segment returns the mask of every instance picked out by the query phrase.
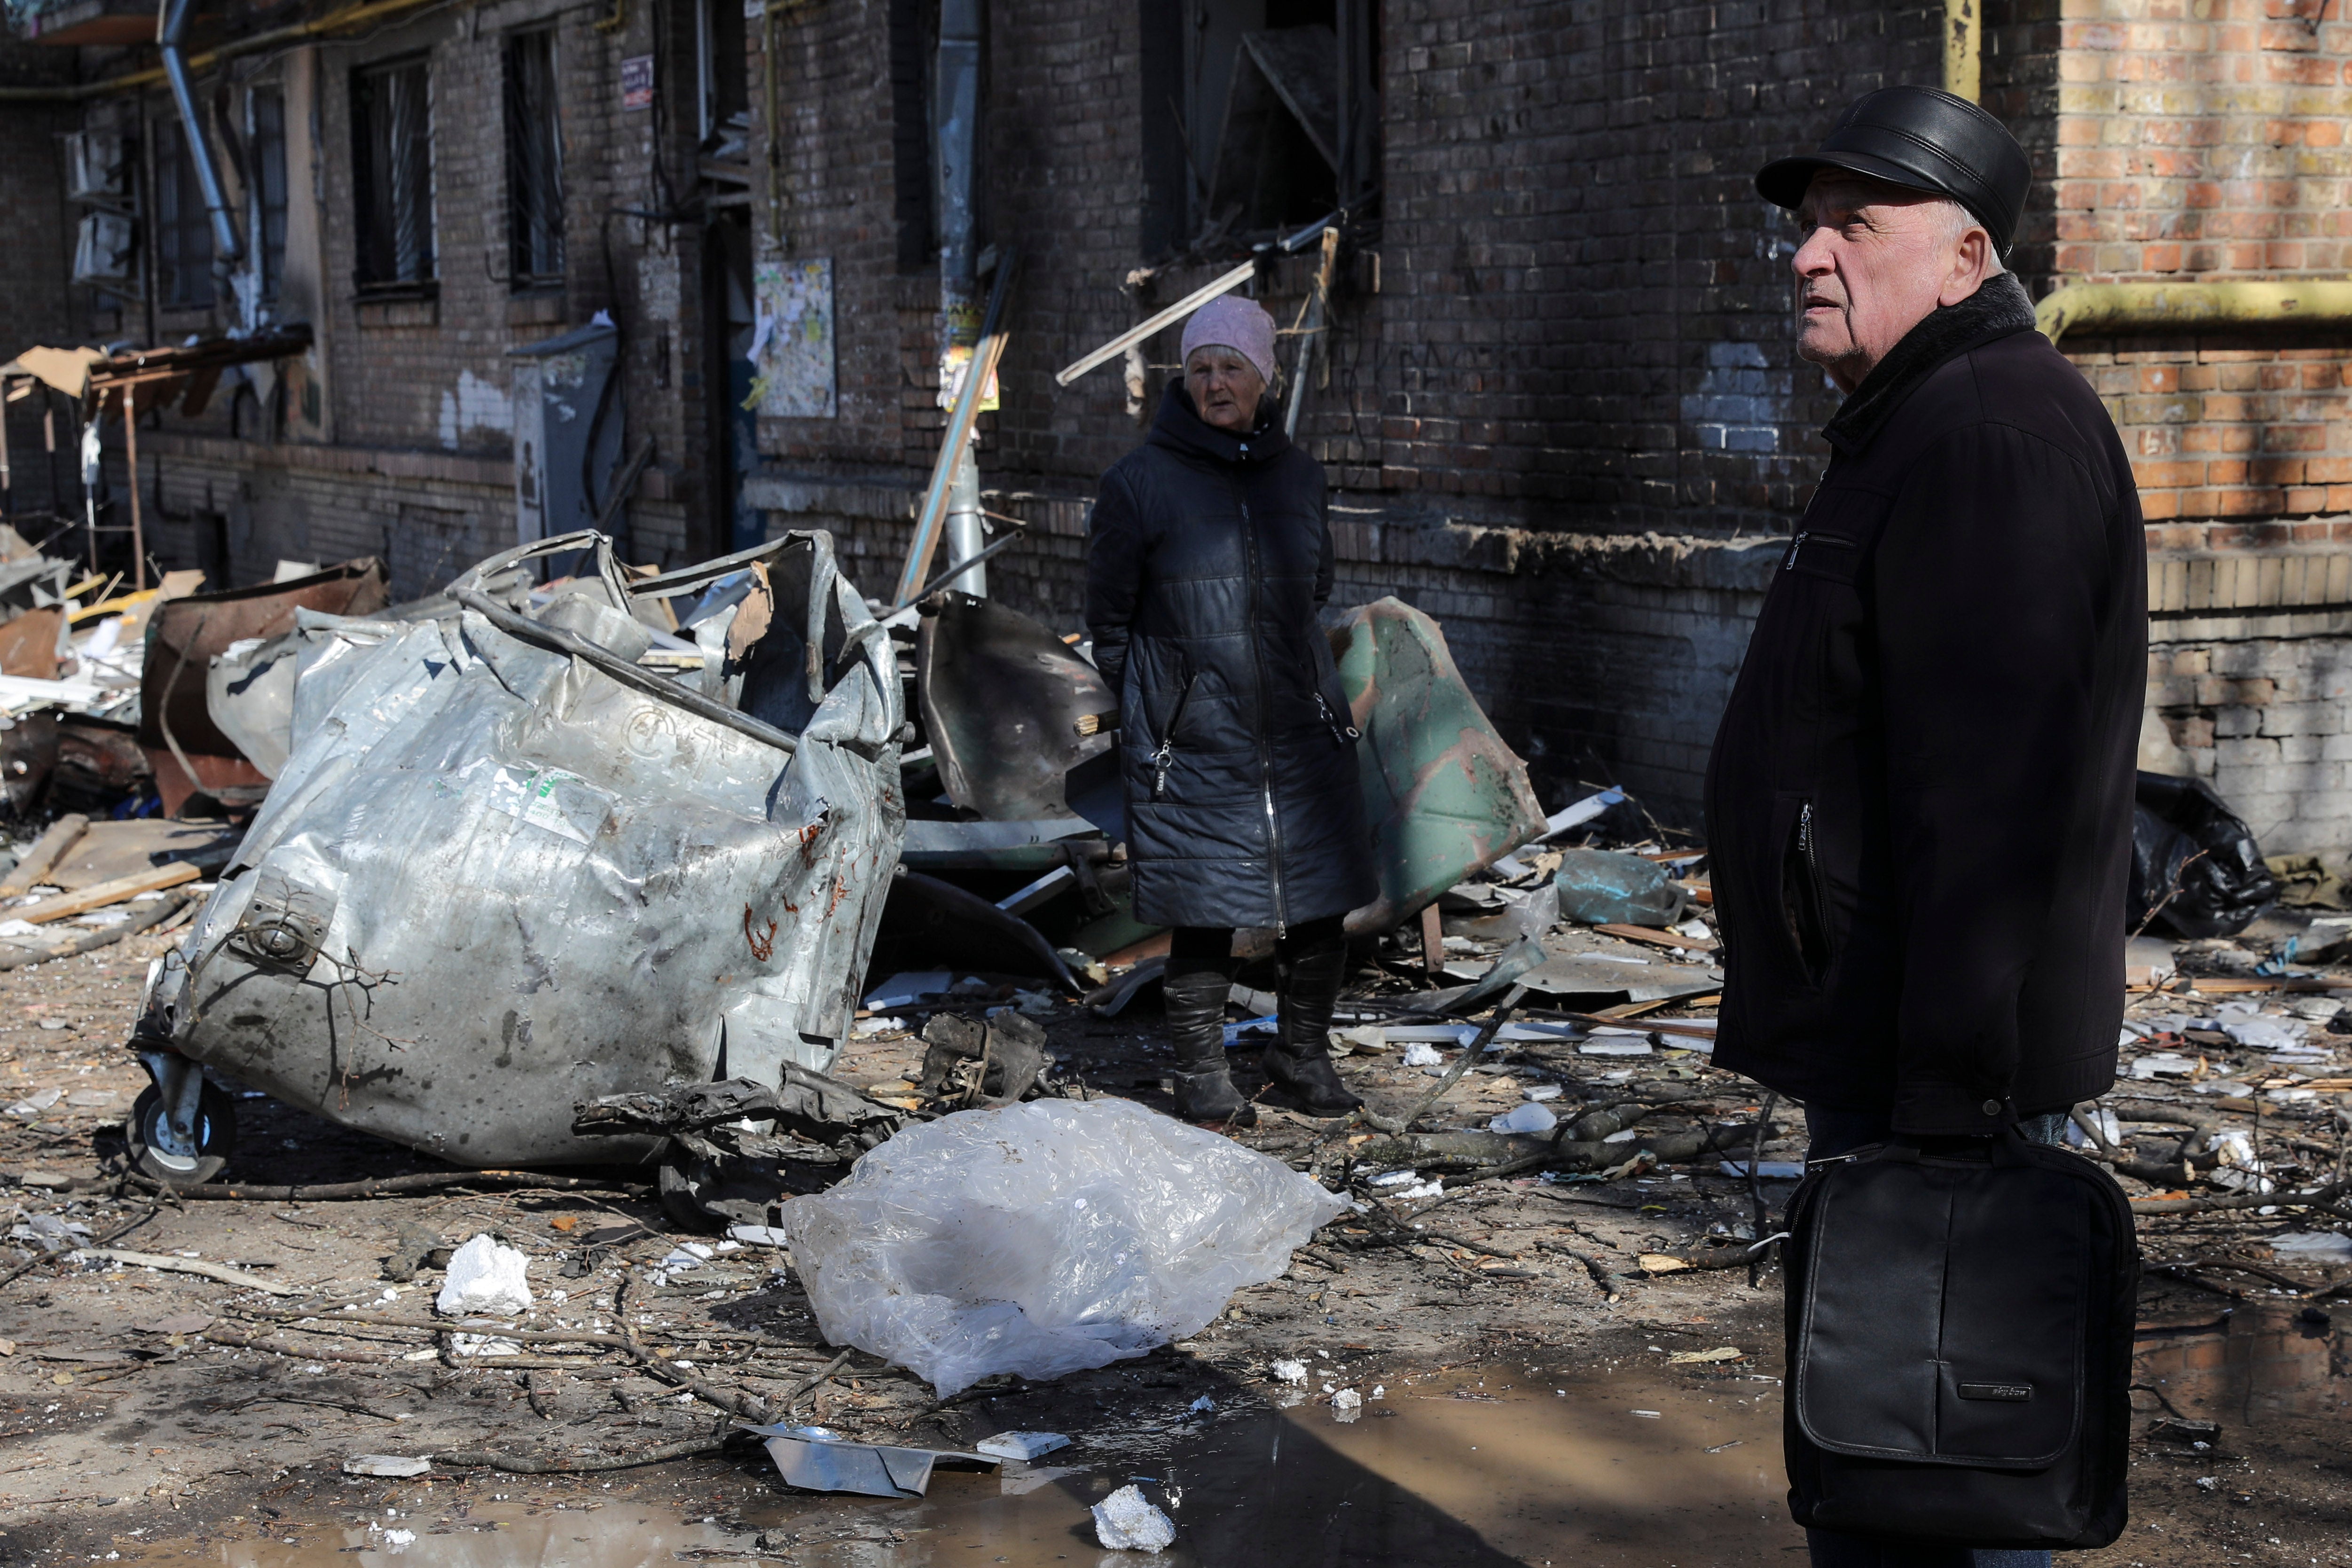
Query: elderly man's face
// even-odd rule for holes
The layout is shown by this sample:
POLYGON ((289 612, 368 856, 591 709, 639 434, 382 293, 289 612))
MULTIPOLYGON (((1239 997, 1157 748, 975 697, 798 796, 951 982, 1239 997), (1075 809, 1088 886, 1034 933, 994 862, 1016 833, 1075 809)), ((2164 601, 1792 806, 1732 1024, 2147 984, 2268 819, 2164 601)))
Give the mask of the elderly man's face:
POLYGON ((1796 215, 1805 237, 1793 259, 1801 314, 1798 353, 1805 359, 1822 364, 1842 389, 1850 393, 1914 326, 1939 306, 1954 304, 1971 296, 1998 268, 1989 237, 1980 226, 1956 223, 1951 205, 1939 198, 1833 171, 1816 174, 1796 215))
POLYGON ((1212 426, 1237 434, 1251 430, 1266 383, 1248 357, 1225 345, 1207 344, 1194 350, 1186 362, 1186 385, 1200 416, 1212 426))

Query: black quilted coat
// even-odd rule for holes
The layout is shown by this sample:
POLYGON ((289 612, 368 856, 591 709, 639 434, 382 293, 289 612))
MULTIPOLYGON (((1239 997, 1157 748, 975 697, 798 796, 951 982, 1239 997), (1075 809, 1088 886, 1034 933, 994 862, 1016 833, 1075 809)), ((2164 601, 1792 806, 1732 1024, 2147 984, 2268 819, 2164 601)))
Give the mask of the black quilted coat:
POLYGON ((1180 382, 1170 384, 1147 442, 1103 474, 1090 524, 1087 616, 1098 668, 1121 700, 1121 742, 1136 917, 1159 925, 1285 928, 1367 904, 1375 894, 1350 718, 1318 612, 1333 588, 1333 560, 1322 468, 1289 443, 1268 400, 1246 437, 1205 424, 1180 382))

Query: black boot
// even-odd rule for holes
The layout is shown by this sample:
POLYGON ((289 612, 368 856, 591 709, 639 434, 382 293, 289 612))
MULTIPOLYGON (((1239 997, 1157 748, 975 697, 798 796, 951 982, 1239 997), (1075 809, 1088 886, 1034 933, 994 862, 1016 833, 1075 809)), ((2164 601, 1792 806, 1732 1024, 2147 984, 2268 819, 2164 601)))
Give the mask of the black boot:
POLYGON ((1181 1120, 1223 1127, 1255 1126, 1257 1113, 1232 1082, 1224 1053, 1223 1023, 1231 982, 1224 973, 1210 969, 1168 973, 1163 982, 1166 1012, 1176 1058, 1174 1078, 1177 1115, 1181 1120))
POLYGON ((1296 930, 1286 944, 1292 951, 1282 955, 1278 1039, 1263 1058, 1269 1078, 1296 1099, 1307 1115, 1326 1118, 1342 1116, 1363 1103, 1347 1089, 1331 1064, 1327 1042, 1333 1012, 1348 968, 1347 943, 1337 919, 1296 930))

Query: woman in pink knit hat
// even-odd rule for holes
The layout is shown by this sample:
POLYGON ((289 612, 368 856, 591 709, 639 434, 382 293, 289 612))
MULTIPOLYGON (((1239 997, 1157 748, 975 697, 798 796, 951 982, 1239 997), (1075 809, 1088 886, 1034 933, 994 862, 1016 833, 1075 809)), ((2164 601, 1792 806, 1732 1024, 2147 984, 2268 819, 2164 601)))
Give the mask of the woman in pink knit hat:
POLYGON ((1308 1114, 1337 1117, 1359 1105, 1331 1066, 1327 1034, 1348 961, 1342 917, 1375 896, 1350 714, 1318 614, 1333 589, 1333 559, 1322 468, 1286 438, 1271 389, 1277 377, 1274 321, 1255 302, 1228 295, 1195 312, 1183 330, 1184 374, 1169 384, 1147 441, 1103 474, 1089 528, 1087 619, 1098 668, 1121 701, 1121 742, 1136 918, 1174 929, 1164 984, 1180 1116, 1208 1124, 1249 1125, 1255 1116, 1227 1072, 1223 1035, 1235 927, 1270 928, 1277 933, 1281 1028, 1265 1060, 1269 1079, 1308 1114))

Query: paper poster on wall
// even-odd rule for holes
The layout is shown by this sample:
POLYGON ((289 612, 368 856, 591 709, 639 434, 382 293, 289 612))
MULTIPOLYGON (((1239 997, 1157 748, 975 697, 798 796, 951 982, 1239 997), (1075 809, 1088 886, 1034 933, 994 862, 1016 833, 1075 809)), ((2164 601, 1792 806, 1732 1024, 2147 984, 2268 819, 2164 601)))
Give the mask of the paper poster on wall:
POLYGON ((756 263, 754 276, 758 316, 750 357, 757 372, 751 400, 762 416, 828 419, 837 416, 832 262, 827 258, 756 263))

